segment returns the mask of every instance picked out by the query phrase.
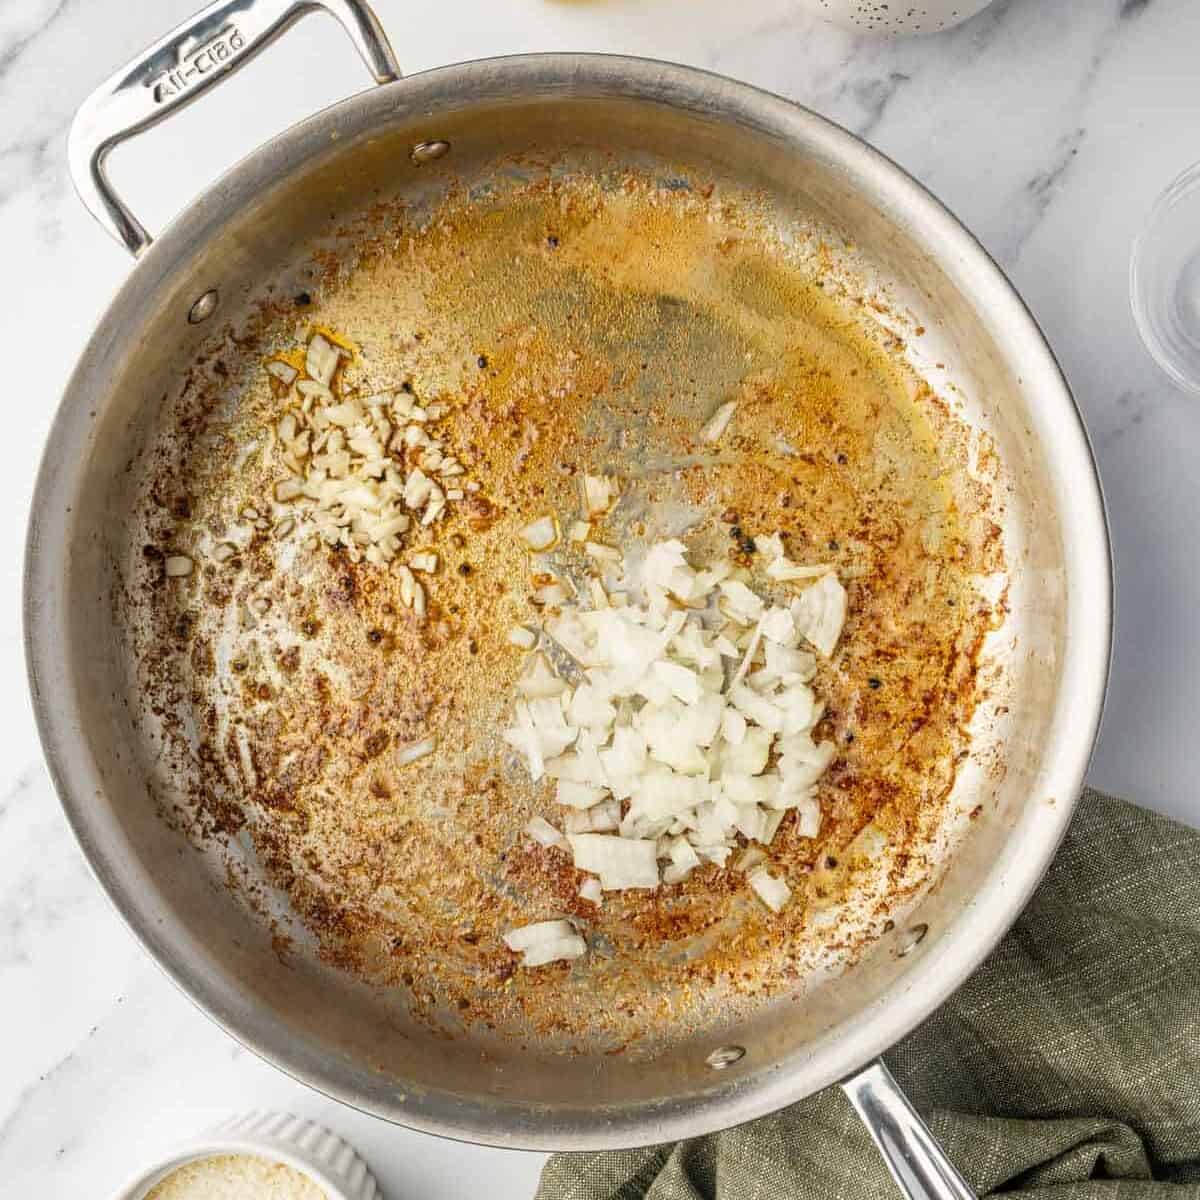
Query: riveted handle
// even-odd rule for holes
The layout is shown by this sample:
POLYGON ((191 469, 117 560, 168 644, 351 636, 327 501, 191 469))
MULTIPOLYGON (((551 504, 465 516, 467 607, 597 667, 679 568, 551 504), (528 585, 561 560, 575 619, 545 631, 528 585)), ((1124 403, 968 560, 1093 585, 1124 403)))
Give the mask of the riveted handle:
POLYGON ((975 1194, 942 1150, 883 1062, 878 1059, 840 1085, 867 1128, 900 1190, 908 1200, 976 1200, 975 1194))
POLYGON ((69 165, 74 185, 83 203, 102 225, 136 257, 151 243, 151 236, 112 188, 104 162, 115 145, 161 122, 244 65, 304 15, 324 11, 337 18, 380 85, 398 79, 401 73, 395 55, 375 14, 364 0, 216 0, 111 76, 86 99, 75 115, 68 138, 69 165))

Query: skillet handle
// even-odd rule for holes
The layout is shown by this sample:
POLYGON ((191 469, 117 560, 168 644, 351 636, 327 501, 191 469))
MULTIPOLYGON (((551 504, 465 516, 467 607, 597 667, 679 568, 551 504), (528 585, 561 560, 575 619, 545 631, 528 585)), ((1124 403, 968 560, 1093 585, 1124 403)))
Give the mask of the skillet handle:
POLYGON ((876 1060, 856 1075, 842 1082, 841 1086, 870 1134, 900 1190, 908 1200, 976 1200, 975 1194, 936 1142, 928 1128, 912 1106, 882 1060, 876 1060))
POLYGON ((378 20, 366 0, 216 0, 107 79, 79 107, 68 135, 68 160, 73 183, 83 203, 103 226, 137 258, 151 242, 151 236, 111 187, 104 163, 108 155, 117 144, 155 125, 246 64, 300 18, 312 12, 325 11, 337 18, 365 61, 377 84, 385 84, 401 77, 397 59, 378 20))

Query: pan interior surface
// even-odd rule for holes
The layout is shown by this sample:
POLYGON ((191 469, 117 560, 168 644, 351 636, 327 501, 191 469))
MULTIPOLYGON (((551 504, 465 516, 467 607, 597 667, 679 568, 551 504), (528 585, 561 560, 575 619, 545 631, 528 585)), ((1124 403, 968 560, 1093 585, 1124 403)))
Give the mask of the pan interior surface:
POLYGON ((155 952, 222 1022, 293 1072, 373 1112, 423 1127, 522 1146, 631 1144, 744 1119, 833 1079, 835 1050, 908 990, 915 969, 933 970, 989 873, 1003 871, 1015 832, 1056 800, 1040 791, 1045 739, 1056 726, 1066 655, 1068 577, 1055 478, 1032 416, 1036 396, 972 297, 878 199, 834 166, 827 145, 781 156, 769 132, 727 127, 707 114, 598 93, 550 104, 506 95, 442 110, 438 125, 370 103, 311 122, 299 167, 236 180, 244 206, 168 268, 169 234, 141 285, 139 351, 107 362, 71 517, 64 628, 79 664, 70 683, 104 794, 82 838, 107 886, 166 921, 133 920, 155 952), (807 840, 785 820, 770 855, 795 897, 780 916, 761 907, 735 872, 706 868, 675 887, 584 902, 567 854, 531 844, 522 827, 555 807, 500 742, 521 660, 506 631, 529 618, 536 573, 517 531, 542 513, 576 519, 582 473, 617 477, 622 495, 602 534, 617 545, 681 535, 702 561, 731 556, 758 572, 749 538, 781 531, 797 559, 835 563, 851 597, 844 642, 816 682, 839 755, 821 787, 824 828, 807 840), (282 390, 263 363, 295 356, 318 328, 346 342, 345 394, 403 388, 428 407, 477 488, 410 546, 438 552, 424 620, 402 602, 397 573, 312 542, 274 499, 282 390), (500 938, 512 926, 565 915, 587 926, 591 952, 579 962, 523 971, 500 938), (196 330, 179 317, 207 286, 222 296, 218 322, 196 330), (405 149, 434 131, 453 147, 434 167, 412 167, 405 149), (736 422, 715 447, 697 437, 713 409, 736 398, 736 422), (412 764, 396 751, 432 733, 437 751, 412 764), (728 1044, 747 1053, 719 1074, 707 1059, 728 1044), (757 1086, 762 1099, 740 1110, 732 1097, 757 1086), (163 563, 182 556, 193 569, 169 576, 163 563))
MULTIPOLYGON (((325 957, 406 995, 414 1013, 451 1032, 527 1038, 561 1049, 656 1055, 662 1043, 796 989, 881 932, 899 902, 929 883, 941 853, 947 803, 980 693, 977 655, 1001 616, 975 580, 1002 572, 1002 548, 981 489, 963 489, 969 438, 874 327, 856 315, 813 231, 772 231, 750 198, 716 192, 712 182, 559 164, 475 196, 458 188, 427 214, 402 211, 347 264, 324 270, 240 356, 232 344, 213 351, 151 441, 125 561, 122 615, 158 793, 190 795, 193 832, 236 837, 303 918, 278 934, 317 943, 325 957), (771 844, 770 863, 795 885, 798 901, 775 915, 753 898, 743 872, 709 864, 671 888, 610 894, 599 908, 583 898, 566 849, 533 843, 523 829, 539 813, 560 820, 550 779, 536 786, 502 740, 525 657, 506 634, 539 614, 529 597, 566 556, 567 580, 588 573, 582 546, 532 560, 519 530, 547 512, 565 528, 581 516, 580 479, 588 474, 618 479, 622 499, 593 535, 632 548, 683 535, 700 562, 736 560, 782 597, 795 590, 766 580, 751 538, 782 532, 793 555, 834 563, 848 583, 852 621, 816 684, 830 706, 816 736, 837 743, 837 765, 824 784, 822 833, 802 838, 792 812, 771 844), (335 382, 341 394, 371 396, 397 388, 437 415, 425 423, 467 469, 450 481, 473 486, 431 527, 409 532, 407 554, 436 553, 424 615, 406 605, 404 572, 330 547, 273 492, 291 473, 274 436, 288 398, 262 360, 295 352, 320 327, 351 341, 354 357, 335 382), (595 952, 577 965, 519 971, 501 935, 512 927, 569 914, 587 927, 595 952), (698 437, 711 409, 735 399, 736 422, 715 446, 698 437), (409 765, 402 750, 432 736, 434 752, 409 765), (163 572, 169 555, 197 564, 185 578, 163 572)), ((407 471, 428 452, 408 447, 407 471)))

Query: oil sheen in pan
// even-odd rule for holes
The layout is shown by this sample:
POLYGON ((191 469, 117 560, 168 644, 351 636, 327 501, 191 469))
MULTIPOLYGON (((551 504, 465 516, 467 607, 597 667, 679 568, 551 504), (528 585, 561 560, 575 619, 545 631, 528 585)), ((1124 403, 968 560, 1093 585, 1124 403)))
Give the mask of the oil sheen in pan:
MULTIPOLYGON (((245 838, 323 956, 372 981, 406 988, 415 1009, 496 1028, 620 1045, 661 1025, 700 1022, 714 1002, 745 1009, 851 959, 935 875, 949 823, 946 802, 980 694, 979 651, 999 612, 972 582, 1004 568, 990 497, 967 480, 967 432, 904 362, 901 339, 837 272, 829 248, 813 230, 780 229, 753 199, 623 175, 511 183, 482 199, 451 196, 427 219, 378 236, 352 264, 331 264, 302 307, 281 309, 249 348, 229 346, 192 377, 152 448, 138 527, 130 532, 124 596, 147 737, 165 744, 164 764, 191 789, 183 821, 195 839, 245 838), (516 530, 542 512, 577 516, 580 471, 619 474, 624 494, 607 534, 627 543, 683 532, 702 558, 731 555, 752 566, 748 538, 781 530, 796 559, 835 563, 850 595, 850 617, 840 648, 815 685, 830 704, 821 731, 840 751, 820 789, 825 821, 818 840, 799 838, 789 817, 771 847, 771 864, 795 890, 789 909, 774 916, 752 898, 741 875, 706 866, 675 887, 606 896, 602 910, 578 898, 579 876, 562 851, 533 845, 520 832, 531 815, 553 812, 548 786, 534 787, 500 741, 521 656, 504 635, 529 617, 530 567, 516 530), (424 623, 399 603, 396 574, 245 526, 245 506, 267 509, 278 470, 267 436, 282 403, 262 357, 301 346, 314 323, 338 331, 357 346, 343 386, 372 392, 408 383, 420 400, 447 404, 444 435, 482 488, 437 525, 432 541, 441 558, 424 623), (520 972, 500 936, 510 926, 559 915, 577 916, 592 935, 593 951, 578 963, 520 972), (715 450, 696 440, 705 416, 729 397, 740 401, 735 423, 715 450), (198 569, 183 581, 163 579, 155 553, 191 554, 198 569), (435 732, 436 754, 400 768, 394 749, 435 732), (209 548, 237 531, 244 551, 215 564, 209 548)), ((262 881, 233 878, 251 894, 262 881)))

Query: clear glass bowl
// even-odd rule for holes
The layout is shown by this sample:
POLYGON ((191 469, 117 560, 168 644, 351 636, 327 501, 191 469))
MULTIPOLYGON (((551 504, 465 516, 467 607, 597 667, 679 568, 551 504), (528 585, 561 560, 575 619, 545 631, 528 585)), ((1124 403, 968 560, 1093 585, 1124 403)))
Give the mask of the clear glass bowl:
POLYGON ((1142 340, 1158 364, 1181 388, 1200 394, 1200 162, 1183 172, 1159 198, 1132 249, 1130 280, 1132 310, 1142 340))

